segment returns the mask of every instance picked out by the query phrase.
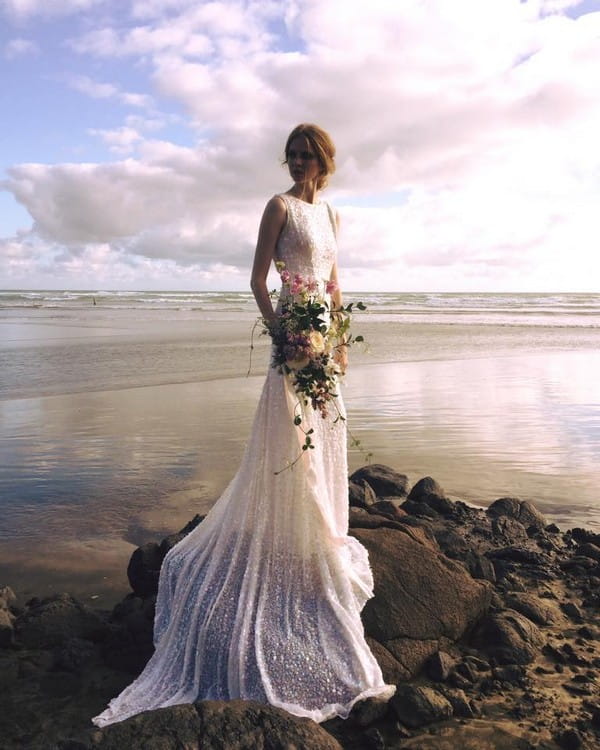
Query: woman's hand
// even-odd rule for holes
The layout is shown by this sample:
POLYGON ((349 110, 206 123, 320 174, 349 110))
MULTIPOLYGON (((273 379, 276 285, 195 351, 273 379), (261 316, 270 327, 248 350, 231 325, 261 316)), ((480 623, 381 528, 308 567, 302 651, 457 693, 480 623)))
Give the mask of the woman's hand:
POLYGON ((348 363, 348 348, 346 344, 341 344, 336 347, 334 354, 334 360, 340 368, 342 376, 346 372, 348 363))

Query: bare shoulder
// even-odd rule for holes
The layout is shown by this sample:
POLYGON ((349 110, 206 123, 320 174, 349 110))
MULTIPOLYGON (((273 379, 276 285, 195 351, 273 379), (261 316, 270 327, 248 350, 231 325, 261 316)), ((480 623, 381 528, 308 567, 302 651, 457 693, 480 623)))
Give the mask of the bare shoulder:
POLYGON ((275 219, 276 217, 284 220, 287 216, 287 209, 284 199, 279 195, 275 195, 266 203, 264 214, 275 219))

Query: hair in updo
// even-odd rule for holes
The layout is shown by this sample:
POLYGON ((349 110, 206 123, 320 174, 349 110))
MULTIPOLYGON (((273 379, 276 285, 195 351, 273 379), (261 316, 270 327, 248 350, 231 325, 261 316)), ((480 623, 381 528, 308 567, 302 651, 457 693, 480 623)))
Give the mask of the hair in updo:
POLYGON ((329 134, 317 125, 308 123, 303 123, 296 126, 292 131, 288 137, 285 146, 285 158, 283 162, 284 166, 288 164, 289 150, 291 142, 297 137, 304 137, 309 141, 317 157, 320 168, 320 173, 317 179, 317 189, 323 189, 327 184, 329 175, 333 174, 336 168, 335 163, 335 146, 329 134))

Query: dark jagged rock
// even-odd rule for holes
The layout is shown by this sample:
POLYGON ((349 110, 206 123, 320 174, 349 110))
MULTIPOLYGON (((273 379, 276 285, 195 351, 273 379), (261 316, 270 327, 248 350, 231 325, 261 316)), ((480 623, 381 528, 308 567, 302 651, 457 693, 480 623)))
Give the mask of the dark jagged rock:
POLYGON ((355 529, 351 532, 368 550, 375 581, 375 596, 366 604, 363 614, 366 632, 384 646, 410 674, 417 674, 429 656, 438 650, 442 639, 456 640, 488 609, 492 593, 487 584, 474 581, 460 565, 450 560, 427 544, 419 542, 398 530, 388 529, 355 529))
POLYGON ((555 734, 554 738, 557 744, 564 750, 580 750, 583 746, 582 738, 579 732, 575 729, 570 728, 561 731, 555 734))
POLYGON ((349 481, 349 502, 350 506, 367 508, 375 503, 377 499, 375 492, 369 483, 364 479, 359 478, 355 481, 349 481))
POLYGON ((61 645, 71 638, 78 638, 98 643, 107 637, 109 630, 107 623, 100 615, 68 594, 64 593, 33 601, 16 621, 15 626, 16 634, 21 644, 29 648, 52 648, 61 645))
POLYGON ((586 542, 578 546, 577 550, 577 554, 581 556, 588 557, 596 561, 600 561, 600 547, 595 544, 588 542, 586 542))
POLYGON ((591 543, 596 545, 600 547, 600 534, 591 531, 583 528, 576 527, 571 529, 568 533, 574 540, 582 544, 585 543, 591 543))
POLYGON ((546 555, 523 547, 515 546, 510 546, 488 551, 487 556, 494 560, 507 560, 512 562, 523 563, 529 565, 540 566, 547 565, 550 561, 546 555))
POLYGON ((451 515, 454 511, 454 503, 447 498, 443 489, 436 480, 431 477, 424 477, 417 482, 411 490, 402 508, 408 512, 418 511, 422 514, 423 506, 426 506, 433 511, 443 516, 451 515))
POLYGON ((361 480, 366 480, 379 498, 392 497, 403 497, 407 495, 408 481, 407 476, 399 473, 393 469, 385 465, 379 464, 371 464, 357 470, 350 476, 350 480, 354 482, 361 480))
POLYGON ((149 542, 138 548, 134 551, 130 559, 127 570, 127 576, 131 587, 135 594, 141 597, 148 596, 156 592, 158 588, 158 582, 160 570, 164 556, 161 551, 159 543, 153 542, 149 542))
POLYGON ((369 509, 369 512, 379 514, 391 519, 392 520, 404 520, 406 516, 406 512, 389 500, 376 500, 369 509))
POLYGON ((92 747, 102 750, 122 750, 126 748, 159 748, 163 750, 225 750, 256 750, 260 748, 294 748, 306 750, 341 750, 339 743, 324 729, 312 720, 293 716, 282 709, 249 701, 234 700, 230 701, 201 701, 194 704, 180 705, 141 714, 95 732, 92 747))
POLYGON ((445 652, 441 651, 438 651, 429 657, 425 665, 426 672, 431 679, 437 682, 444 682, 448 677, 452 668, 456 663, 455 659, 445 652))
POLYGON ((13 611, 14 606, 17 600, 16 596, 11 588, 3 585, 0 589, 0 648, 7 648, 14 644, 14 624, 16 617, 13 611))
POLYGON ((528 501, 524 501, 517 498, 505 497, 495 501, 488 507, 487 512, 491 517, 507 516, 516 520, 526 528, 532 526, 542 531, 548 524, 543 515, 528 501))
POLYGON ((165 554, 203 519, 198 515, 179 532, 139 550, 131 565, 133 591, 109 613, 92 612, 67 596, 32 600, 20 607, 0 587, 0 611, 16 621, 4 649, 0 650, 0 744, 8 750, 89 750, 93 747, 204 747, 327 747, 331 740, 348 749, 383 748, 389 743, 408 748, 473 747, 557 749, 551 733, 575 731, 584 750, 600 747, 600 705, 597 700, 600 665, 600 559, 600 535, 580 528, 565 532, 544 524, 532 505, 504 497, 488 511, 448 500, 433 478, 422 479, 407 496, 399 475, 386 467, 364 467, 369 477, 357 482, 370 497, 360 506, 349 506, 350 531, 368 548, 375 581, 375 595, 363 612, 367 641, 388 683, 400 685, 395 701, 401 713, 412 700, 421 717, 406 730, 392 706, 369 700, 358 703, 347 720, 333 719, 314 729, 325 732, 313 746, 314 734, 298 739, 296 720, 287 714, 274 725, 264 712, 252 712, 246 704, 230 714, 233 704, 199 704, 152 712, 104 730, 90 729, 90 719, 142 669, 151 653, 156 579, 165 554), (391 478, 396 485, 382 483, 374 495, 368 491, 375 476, 391 478), (398 508, 407 502, 410 515, 398 508))
POLYGON ((518 612, 509 609, 502 612, 490 614, 481 621, 473 633, 472 642, 485 653, 496 660, 499 664, 527 664, 531 662, 544 642, 544 638, 535 624, 518 612))
POLYGON ((164 558, 169 551, 202 521, 204 516, 197 515, 177 533, 168 536, 159 543, 150 542, 136 549, 131 556, 127 569, 127 574, 130 585, 135 595, 143 598, 157 594, 160 570, 164 558))
POLYGON ((525 593, 512 593, 506 597, 506 606, 522 614, 530 620, 538 625, 548 625, 554 621, 554 616, 550 608, 546 605, 538 597, 533 594, 525 593))
POLYGON ((417 728, 433 722, 441 721, 452 716, 453 712, 452 703, 443 695, 432 688, 408 685, 401 685, 390 701, 391 707, 401 722, 410 728, 417 728))

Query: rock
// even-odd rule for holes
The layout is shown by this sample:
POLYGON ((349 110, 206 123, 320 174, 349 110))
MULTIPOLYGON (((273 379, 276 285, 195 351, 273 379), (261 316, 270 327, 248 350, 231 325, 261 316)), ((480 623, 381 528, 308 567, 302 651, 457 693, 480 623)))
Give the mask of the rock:
POLYGON ((559 746, 565 750, 578 750, 583 747, 583 742, 581 736, 577 730, 572 728, 561 731, 554 735, 554 739, 559 746))
POLYGON ((160 552, 163 558, 172 548, 203 521, 205 517, 205 515, 196 514, 179 532, 170 535, 162 540, 160 544, 160 552))
POLYGON ((14 625, 13 627, 14 618, 10 612, 6 609, 0 609, 0 648, 6 648, 12 645, 14 641, 14 625))
POLYGON ((475 579, 482 580, 486 580, 492 583, 496 583, 496 574, 493 562, 485 556, 473 550, 469 550, 464 559, 470 574, 475 579))
POLYGON ((255 750, 271 748, 279 748, 293 750, 341 750, 341 745, 324 729, 310 719, 296 717, 281 709, 251 701, 234 700, 230 701, 201 701, 194 704, 185 704, 143 713, 119 723, 111 725, 96 733, 100 737, 92 746, 98 750, 122 750, 126 748, 152 747, 162 750, 225 750, 255 750))
POLYGON ((487 557, 496 560, 506 560, 517 563, 523 563, 528 565, 541 566, 549 564, 549 558, 542 553, 536 552, 527 548, 518 546, 509 546, 490 550, 486 553, 487 557))
POLYGON ((369 512, 364 508, 351 506, 349 510, 349 528, 371 528, 371 529, 383 527, 401 529, 398 519, 394 520, 388 515, 383 515, 375 512, 373 513, 369 512))
POLYGON ((362 727, 366 727, 383 718, 387 713, 389 709, 389 705, 388 701, 375 698, 368 698, 357 703, 352 709, 350 717, 357 724, 362 727))
POLYGON ((580 610, 577 605, 572 602, 567 602, 565 603, 561 603, 560 606, 561 609, 568 617, 577 622, 582 622, 583 618, 580 610))
POLYGON ((164 556, 158 543, 153 542, 149 542, 138 548, 134 551, 130 559, 127 569, 127 576, 131 587, 133 591, 137 596, 142 597, 148 596, 156 593, 158 589, 158 582, 160 570, 164 556))
POLYGON ((143 599, 131 593, 115 606, 112 615, 112 622, 116 627, 111 632, 105 645, 104 658, 106 663, 116 669, 136 674, 141 671, 153 653, 153 631, 155 596, 143 599))
POLYGON ((488 508, 486 512, 490 516, 494 518, 501 516, 506 516, 515 519, 526 528, 532 526, 541 531, 549 524, 544 517, 530 502, 521 500, 517 498, 504 497, 494 501, 488 508))
POLYGON ((543 636, 535 624, 521 614, 513 610, 508 609, 498 613, 493 613, 484 618, 475 629, 472 638, 473 644, 481 649, 500 664, 526 664, 532 661, 544 642, 543 636))
POLYGON ((516 664, 510 664, 494 668, 492 671, 492 678, 504 683, 508 683, 512 686, 523 686, 526 678, 526 670, 524 666, 516 664))
POLYGON ((365 479, 359 479, 355 481, 349 481, 349 506, 362 507, 366 508, 376 503, 377 497, 371 485, 365 479))
POLYGON ((441 651, 438 651, 430 656, 425 665, 428 676, 433 680, 437 682, 443 682, 449 677, 450 671, 455 664, 455 659, 445 652, 441 651))
POLYGON ((2 586, 0 589, 0 609, 8 609, 17 602, 17 598, 13 590, 8 586, 2 586))
POLYGON ((386 500, 376 500, 369 509, 370 513, 375 512, 378 514, 383 515, 393 520, 403 520, 406 515, 405 511, 395 505, 392 501, 386 500))
POLYGON ((513 518, 504 516, 501 516, 497 518, 493 518, 491 527, 492 535, 498 542, 502 541, 506 544, 517 544, 528 539, 528 536, 525 528, 520 522, 513 518))
POLYGON ((454 508, 454 503, 447 498, 443 489, 432 477, 427 476, 419 480, 412 488, 407 498, 409 505, 416 503, 426 505, 441 515, 445 516, 453 514, 454 508))
POLYGON ((554 620, 554 616, 549 608, 538 597, 533 594, 525 593, 514 593, 506 596, 506 606, 524 615, 530 620, 538 625, 550 625, 554 620))
POLYGON ((403 497, 407 495, 408 479, 405 475, 399 473, 387 466, 379 464, 370 464, 359 469, 351 475, 350 480, 356 482, 360 480, 366 480, 378 497, 403 497))
POLYGON ((468 699, 464 691, 460 689, 452 688, 445 686, 440 686, 440 692, 450 703, 452 707, 454 716, 469 719, 475 716, 471 703, 468 699))
POLYGON ((433 495, 442 498, 446 497, 445 492, 440 484, 434 479, 432 477, 426 476, 418 481, 412 488, 409 493, 407 499, 417 501, 426 500, 428 496, 433 495))
POLYGON ((386 750, 386 745, 384 737, 378 729, 373 727, 363 732, 362 737, 363 743, 360 745, 367 750, 386 750))
POLYGON ((428 657, 440 649, 442 639, 455 641, 488 610, 491 597, 490 585, 474 581, 459 564, 449 559, 431 546, 419 542, 399 530, 383 528, 375 529, 354 529, 350 532, 367 548, 375 582, 375 596, 364 606, 363 617, 366 633, 384 646, 411 676, 421 669, 428 657))
POLYGON ((452 716, 453 710, 450 701, 441 694, 432 688, 408 685, 399 685, 396 693, 390 700, 391 707, 401 722, 410 728, 417 728, 433 722, 445 720, 452 716))
POLYGON ((68 594, 63 593, 41 600, 35 600, 15 622, 15 632, 19 641, 28 648, 41 649, 60 646, 73 637, 98 643, 107 637, 109 627, 100 615, 68 594))
POLYGON ((567 533, 576 541, 582 544, 585 543, 591 543, 600 546, 600 534, 590 531, 586 529, 576 527, 571 530, 567 533))
POLYGON ((379 642, 367 635, 366 639, 370 649, 381 668, 384 680, 388 684, 395 684, 409 679, 411 675, 410 671, 399 662, 392 653, 379 642))
POLYGON ((203 520, 205 516, 196 514, 193 519, 184 526, 178 533, 168 536, 159 543, 150 542, 136 549, 131 556, 127 570, 127 574, 130 585, 135 595, 143 598, 155 595, 158 589, 158 582, 160 571, 164 558, 168 552, 203 520))
POLYGON ((596 561, 600 561, 600 548, 594 544, 588 542, 578 546, 576 553, 581 556, 588 557, 596 561))
POLYGON ((60 671, 73 673, 77 674, 82 672, 89 664, 97 659, 98 654, 95 646, 89 641, 78 638, 71 638, 56 651, 53 668, 60 671))
POLYGON ((408 500, 401 504, 401 508, 404 512, 413 516, 434 519, 438 517, 438 512, 430 505, 424 502, 408 500))

